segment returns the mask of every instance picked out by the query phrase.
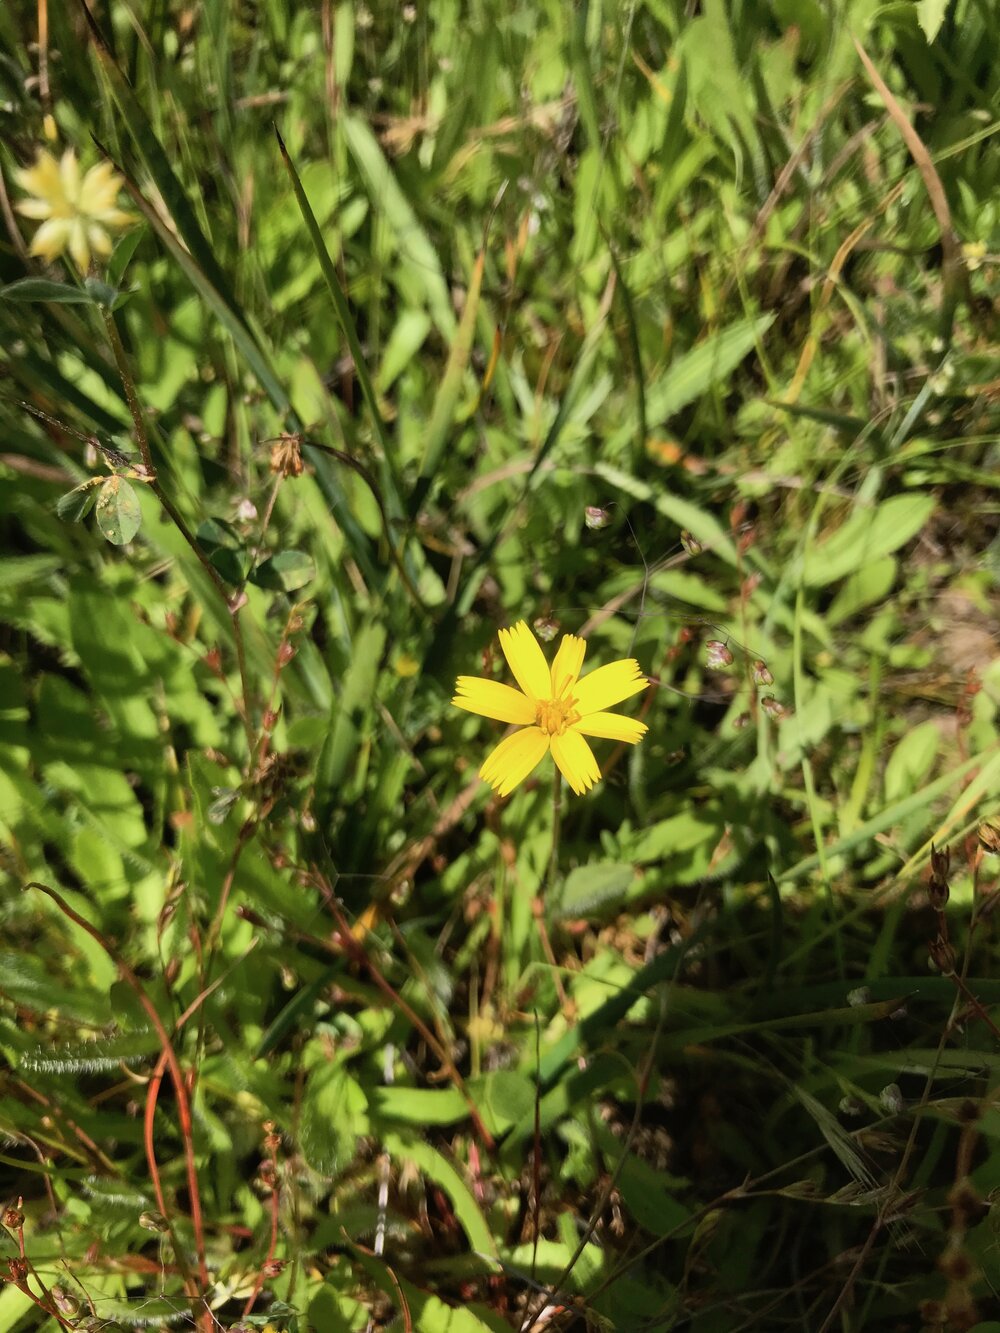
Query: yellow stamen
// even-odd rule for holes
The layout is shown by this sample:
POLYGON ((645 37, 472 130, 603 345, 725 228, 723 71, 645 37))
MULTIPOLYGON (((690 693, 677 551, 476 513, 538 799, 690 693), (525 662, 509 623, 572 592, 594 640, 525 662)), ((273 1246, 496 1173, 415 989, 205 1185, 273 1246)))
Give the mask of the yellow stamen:
POLYGON ((579 720, 579 715, 575 710, 575 698, 566 699, 558 698, 538 701, 536 712, 536 725, 548 735, 561 735, 575 722, 579 720))

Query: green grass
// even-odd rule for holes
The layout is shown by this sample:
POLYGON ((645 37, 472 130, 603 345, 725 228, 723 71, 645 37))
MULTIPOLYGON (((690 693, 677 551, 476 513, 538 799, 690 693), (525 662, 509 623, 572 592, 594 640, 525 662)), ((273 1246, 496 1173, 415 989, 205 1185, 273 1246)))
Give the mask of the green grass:
POLYGON ((369 1330, 898 1330, 1000 1328, 993 1194, 1000 1186, 994 913, 1000 802, 996 334, 1000 96, 997 0, 568 4, 289 5, 49 4, 0 9, 0 163, 6 196, 0 256, 0 1136, 0 1329, 369 1330), (449 707, 457 674, 504 675, 496 631, 522 618, 588 637, 588 665, 634 655, 655 685, 630 707, 651 729, 634 750, 595 742, 605 779, 586 797, 554 797, 547 767, 501 803, 475 775, 503 728, 449 707), (136 224, 90 275, 32 256, 16 175, 43 146, 117 164, 136 224), (709 665, 710 641, 728 644, 731 665, 709 665))

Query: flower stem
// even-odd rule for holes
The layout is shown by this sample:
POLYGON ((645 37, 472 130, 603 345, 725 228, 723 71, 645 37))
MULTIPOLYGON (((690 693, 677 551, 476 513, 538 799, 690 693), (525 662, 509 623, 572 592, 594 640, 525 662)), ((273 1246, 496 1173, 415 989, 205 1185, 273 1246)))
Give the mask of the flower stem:
POLYGON ((546 883, 547 889, 550 894, 554 891, 558 866, 561 825, 561 775, 557 766, 554 771, 552 809, 552 843, 546 883))

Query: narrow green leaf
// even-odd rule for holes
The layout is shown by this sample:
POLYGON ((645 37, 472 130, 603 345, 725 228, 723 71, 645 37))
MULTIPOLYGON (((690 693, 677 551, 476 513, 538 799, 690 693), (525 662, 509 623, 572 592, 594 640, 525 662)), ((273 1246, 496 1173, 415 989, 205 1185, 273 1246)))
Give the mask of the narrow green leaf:
POLYGON ((66 283, 37 278, 23 278, 0 288, 0 296, 7 300, 17 302, 51 302, 63 304, 94 304, 94 298, 85 290, 66 283))
POLYGON ((410 504, 411 516, 415 517, 432 485, 446 447, 470 356, 475 332, 475 323, 478 312, 485 260, 485 250, 480 250, 475 262, 457 335, 451 347, 445 373, 438 387, 425 436, 424 455, 420 473, 410 504))
POLYGON ((379 469, 390 513, 400 516, 400 488, 395 462, 395 450, 380 411, 373 383, 347 301, 341 289, 336 271, 298 173, 281 136, 276 130, 276 135, 283 162, 288 173, 296 199, 330 294, 337 318, 350 350, 356 375, 371 416, 381 448, 382 458, 379 469))
POLYGON ((737 322, 710 336, 673 362, 668 371, 648 389, 646 400, 647 419, 653 428, 664 423, 680 410, 703 395, 731 373, 755 346, 774 321, 774 314, 765 314, 737 322))
POLYGON ((411 1162, 440 1187, 451 1201, 455 1214, 465 1231, 471 1248, 476 1252, 497 1256, 496 1243, 491 1231, 470 1190, 454 1167, 441 1152, 418 1137, 389 1132, 382 1138, 386 1150, 399 1160, 411 1162))

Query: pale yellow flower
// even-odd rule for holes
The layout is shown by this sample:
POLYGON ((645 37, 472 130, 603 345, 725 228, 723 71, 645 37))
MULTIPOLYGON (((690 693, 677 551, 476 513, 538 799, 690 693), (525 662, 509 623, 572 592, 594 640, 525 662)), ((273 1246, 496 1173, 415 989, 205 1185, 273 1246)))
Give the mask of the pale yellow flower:
POLYGON ((510 629, 499 631, 500 645, 520 690, 485 678, 459 676, 452 704, 469 712, 520 726, 519 730, 502 740, 487 757, 478 774, 504 797, 531 773, 548 750, 575 794, 583 794, 601 778, 600 769, 585 736, 600 737, 635 745, 649 729, 640 721, 604 710, 645 689, 648 683, 634 659, 623 659, 599 668, 579 679, 587 646, 582 638, 564 634, 550 670, 538 642, 523 620, 510 629))
POLYGON ((133 223, 133 217, 116 206, 123 180, 108 162, 102 162, 82 174, 76 152, 69 147, 58 161, 46 148, 38 149, 35 165, 14 173, 18 183, 29 196, 15 206, 22 215, 42 222, 32 240, 30 252, 52 262, 67 249, 77 267, 84 273, 88 270, 92 253, 105 258, 111 253, 112 241, 109 232, 127 227, 133 223))

